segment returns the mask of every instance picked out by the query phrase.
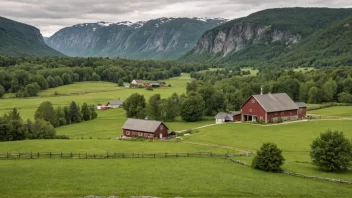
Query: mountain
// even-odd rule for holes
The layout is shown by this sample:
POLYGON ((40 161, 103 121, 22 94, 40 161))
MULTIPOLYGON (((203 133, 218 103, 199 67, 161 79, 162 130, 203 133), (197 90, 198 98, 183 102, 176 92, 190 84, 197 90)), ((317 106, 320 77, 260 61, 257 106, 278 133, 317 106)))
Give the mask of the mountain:
MULTIPOLYGON (((204 33, 194 48, 181 58, 181 60, 203 62, 211 62, 219 64, 227 64, 245 66, 261 65, 271 63, 279 63, 279 60, 285 61, 285 54, 299 54, 301 49, 310 50, 302 45, 314 44, 313 40, 317 41, 316 36, 330 28, 335 24, 339 23, 352 15, 352 9, 307 8, 281 8, 279 9, 270 9, 258 12, 243 18, 236 19, 223 24, 204 33)), ((325 37, 320 37, 325 40, 333 41, 333 38, 325 37)), ((351 46, 348 51, 352 50, 351 46)))
POLYGON ((134 23, 127 21, 116 23, 103 22, 80 24, 64 28, 57 32, 47 40, 47 44, 53 48, 69 56, 94 57, 117 57, 133 59, 175 59, 183 55, 194 47, 199 38, 204 32, 217 26, 227 20, 217 18, 213 19, 201 18, 160 18, 144 22, 142 21, 134 23))
POLYGON ((39 29, 29 25, 10 20, 6 18, 0 17, 0 55, 15 56, 64 56, 64 55, 46 45, 42 36, 39 29))

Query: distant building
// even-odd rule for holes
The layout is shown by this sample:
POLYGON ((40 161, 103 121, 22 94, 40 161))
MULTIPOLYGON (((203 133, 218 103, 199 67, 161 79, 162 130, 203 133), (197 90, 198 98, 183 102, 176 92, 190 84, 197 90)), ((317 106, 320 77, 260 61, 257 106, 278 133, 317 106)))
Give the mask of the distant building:
POLYGON ((299 107, 298 112, 298 117, 300 118, 304 118, 306 117, 307 105, 303 102, 296 102, 296 105, 299 107))
POLYGON ((118 100, 114 100, 109 102, 105 105, 108 107, 111 108, 118 108, 122 107, 123 103, 122 101, 118 100))
POLYGON ((239 112, 233 111, 235 112, 227 113, 222 112, 218 113, 215 117, 216 121, 217 124, 221 124, 226 122, 230 122, 241 121, 241 112, 239 112))
POLYGON ((123 130, 123 136, 141 138, 160 138, 167 137, 168 135, 168 128, 163 122, 157 121, 146 120, 136 119, 129 118, 125 123, 122 128, 123 130))
POLYGON ((142 80, 134 80, 131 82, 131 86, 136 88, 140 86, 144 86, 144 84, 142 80))
POLYGON ((245 103, 241 107, 242 117, 242 121, 254 121, 261 120, 265 122, 274 122, 281 118, 283 120, 294 120, 298 118, 298 112, 299 108, 295 102, 285 93, 278 93, 274 94, 254 95, 248 98, 245 103))

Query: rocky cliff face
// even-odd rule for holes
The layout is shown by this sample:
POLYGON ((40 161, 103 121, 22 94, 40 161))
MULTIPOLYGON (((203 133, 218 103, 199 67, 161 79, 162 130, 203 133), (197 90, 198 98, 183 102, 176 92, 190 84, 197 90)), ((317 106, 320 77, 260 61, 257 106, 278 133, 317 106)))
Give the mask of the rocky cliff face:
POLYGON ((125 22, 113 23, 102 22, 86 24, 80 24, 65 28, 59 31, 47 40, 47 44, 53 48, 69 56, 98 57, 115 57, 139 59, 173 59, 177 58, 193 48, 200 37, 204 32, 221 24, 226 21, 223 19, 177 18, 161 18, 144 22, 139 22, 133 23, 126 21, 125 22))
POLYGON ((298 34, 293 34, 292 32, 275 29, 270 26, 263 25, 250 23, 240 23, 242 24, 237 24, 230 28, 218 31, 219 32, 209 32, 205 33, 197 43, 195 48, 193 49, 193 53, 200 53, 200 54, 205 52, 213 54, 220 54, 224 57, 231 52, 236 52, 244 49, 248 46, 263 43, 269 45, 275 42, 283 43, 287 46, 298 42, 302 39, 302 35, 298 34))
POLYGON ((5 18, 0 17, 0 55, 17 56, 62 56, 64 55, 58 52, 46 45, 42 36, 39 29, 29 25, 18 22, 5 18))

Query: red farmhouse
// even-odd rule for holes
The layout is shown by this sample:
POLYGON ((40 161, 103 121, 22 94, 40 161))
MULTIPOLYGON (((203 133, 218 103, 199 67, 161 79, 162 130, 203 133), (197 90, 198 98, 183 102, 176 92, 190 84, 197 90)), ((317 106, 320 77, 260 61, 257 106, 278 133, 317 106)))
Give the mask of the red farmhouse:
POLYGON ((303 102, 296 102, 296 105, 299 107, 298 112, 298 116, 299 118, 303 118, 306 117, 307 105, 303 102))
POLYGON ((280 118, 283 120, 294 120, 299 118, 305 117, 305 112, 299 115, 299 108, 295 102, 285 93, 276 93, 278 94, 273 94, 255 95, 251 96, 241 107, 242 113, 242 121, 254 121, 261 120, 266 122, 275 122, 280 118))
POLYGON ((160 138, 167 137, 168 133, 168 129, 166 125, 163 122, 157 121, 146 120, 134 119, 129 118, 123 126, 123 136, 141 138, 160 138))

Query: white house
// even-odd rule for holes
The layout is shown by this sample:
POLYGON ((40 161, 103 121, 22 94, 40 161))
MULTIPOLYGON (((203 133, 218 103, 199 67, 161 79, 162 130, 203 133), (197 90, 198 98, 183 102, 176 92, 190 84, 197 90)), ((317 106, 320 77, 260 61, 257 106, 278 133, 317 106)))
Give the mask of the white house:
POLYGON ((114 100, 109 102, 105 105, 108 107, 113 108, 120 108, 123 104, 123 102, 119 100, 114 100))

